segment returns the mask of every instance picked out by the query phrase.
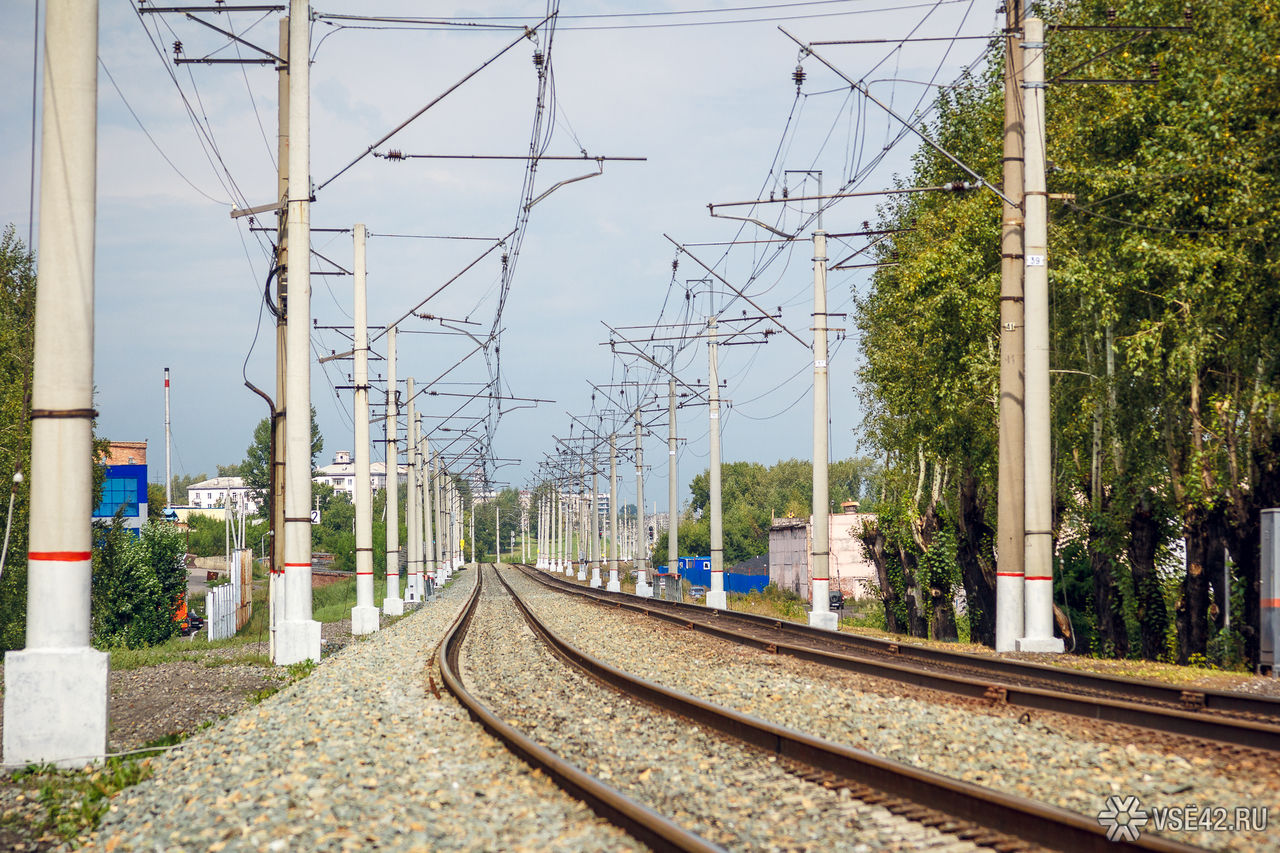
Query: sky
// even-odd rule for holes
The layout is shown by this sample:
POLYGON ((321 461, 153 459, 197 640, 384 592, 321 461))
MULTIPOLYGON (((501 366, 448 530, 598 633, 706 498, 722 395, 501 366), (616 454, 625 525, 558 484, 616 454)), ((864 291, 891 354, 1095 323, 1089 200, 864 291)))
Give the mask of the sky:
MULTIPOLYGON (((653 426, 644 439, 646 504, 667 510, 665 373, 626 352, 629 338, 692 386, 708 381, 705 319, 715 311, 725 337, 732 318, 759 313, 732 291, 742 291, 790 331, 720 347, 723 461, 773 462, 812 456, 813 201, 719 210, 753 218, 801 239, 785 244, 756 224, 710 217, 707 204, 817 194, 819 169, 823 192, 884 189, 908 171, 919 140, 819 61, 806 56, 800 95, 793 77, 801 52, 780 26, 802 41, 944 37, 948 40, 814 46, 813 51, 900 114, 925 123, 934 94, 987 55, 987 36, 1002 23, 993 0, 836 0, 793 2, 683 0, 678 3, 562 2, 554 31, 519 37, 547 14, 546 3, 428 4, 435 26, 325 16, 422 16, 425 3, 314 2, 311 81, 312 270, 340 272, 352 269, 352 235, 339 229, 367 225, 369 325, 381 329, 458 276, 419 310, 445 321, 409 317, 399 327, 397 372, 437 393, 419 400, 434 446, 453 456, 484 433, 489 480, 501 486, 532 486, 560 440, 619 431, 618 446, 630 455, 635 431, 628 413, 640 400, 653 426), (518 225, 526 178, 525 160, 389 159, 369 156, 335 178, 344 166, 512 42, 518 43, 375 150, 379 153, 527 156, 539 110, 535 51, 550 56, 551 77, 541 104, 540 150, 549 155, 647 158, 604 162, 601 176, 564 184, 530 207, 517 253, 512 239, 457 275, 518 225), (503 286, 502 255, 512 266, 494 341, 463 361, 494 328, 503 286), (675 248, 667 234, 716 271, 729 288, 675 248), (496 386, 505 400, 465 398, 496 386)), ((241 461, 267 406, 244 382, 274 393, 274 320, 262 309, 272 236, 229 212, 275 201, 277 75, 271 64, 172 64, 175 40, 186 58, 256 56, 254 51, 179 15, 138 14, 131 0, 100 0, 95 376, 98 434, 114 440, 148 440, 151 480, 164 482, 164 367, 171 368, 172 473, 191 476, 241 461)), ((0 3, 0 72, 9 83, 0 99, 0 224, 12 224, 24 242, 32 231, 31 201, 34 4, 0 3)), ((859 454, 858 348, 852 313, 870 270, 832 271, 827 284, 833 328, 830 368, 832 460, 859 454)), ((351 361, 312 362, 312 396, 325 446, 319 465, 352 446, 351 361)), ((313 357, 350 350, 352 277, 312 275, 313 357)), ((707 409, 689 403, 678 414, 680 501, 709 460, 707 409)), ((238 12, 200 17, 274 53, 279 13, 238 12)), ((861 231, 883 197, 841 199, 825 208, 822 227, 835 234, 861 231)), ((543 161, 535 169, 532 198, 563 181, 597 172, 596 161, 543 161)), ((385 336, 373 345, 374 402, 384 399, 385 336)), ((831 239, 832 262, 866 246, 866 237, 831 239)), ((634 462, 619 460, 619 495, 634 497, 634 462)))

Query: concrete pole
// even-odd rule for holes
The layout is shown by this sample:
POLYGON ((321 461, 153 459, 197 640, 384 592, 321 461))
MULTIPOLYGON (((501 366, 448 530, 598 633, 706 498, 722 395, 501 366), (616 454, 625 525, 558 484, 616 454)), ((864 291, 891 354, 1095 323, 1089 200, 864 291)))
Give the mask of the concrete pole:
POLYGON ((616 435, 610 434, 610 510, 609 533, 609 577, 606 590, 616 592, 620 591, 619 565, 619 537, 617 499, 616 435))
MULTIPOLYGON (((424 512, 424 545, 426 557, 426 574, 437 588, 441 582, 437 561, 437 539, 440 532, 433 515, 433 509, 438 509, 438 501, 433 500, 434 479, 432 475, 432 456, 428 438, 422 434, 424 478, 423 492, 424 512)), ((423 583, 424 596, 426 587, 423 583)))
MULTIPOLYGON (((634 412, 635 424, 636 492, 637 515, 643 524, 644 508, 643 437, 643 426, 641 412, 638 407, 634 412)), ((647 551, 637 543, 634 558, 636 577, 636 594, 642 597, 652 597, 653 587, 647 580, 647 551)), ((675 571, 670 566, 668 571, 675 571)))
POLYGON ((438 454, 433 454, 433 484, 435 499, 436 521, 436 534, 437 540, 435 545, 438 570, 441 574, 441 582, 447 581, 451 575, 452 569, 446 549, 449 538, 449 532, 446 526, 446 520, 450 517, 445 504, 445 494, 441 459, 438 454))
POLYGON ((589 557, 589 547, 587 526, 585 461, 584 457, 580 457, 578 482, 579 488, 576 517, 577 536, 578 540, 575 555, 577 566, 577 580, 586 582, 587 578, 587 561, 589 557))
POLYGON ((421 470, 418 437, 414 377, 406 377, 406 424, 407 428, 406 455, 408 470, 408 482, 406 494, 407 562, 406 580, 404 600, 407 605, 420 603, 420 595, 417 586, 417 577, 420 570, 422 548, 420 510, 420 497, 421 470))
POLYGON ((419 600, 424 600, 426 596, 426 579, 428 571, 434 567, 431 517, 431 506, 429 462, 425 434, 422 428, 420 412, 417 416, 416 429, 418 440, 419 474, 419 514, 420 528, 418 532, 421 538, 420 557, 417 568, 416 583, 419 600))
POLYGON ((356 587, 357 601, 351 615, 351 630, 354 635, 369 634, 379 629, 379 612, 374 603, 372 521, 371 447, 369 429, 368 340, 367 314, 366 249, 367 230, 364 224, 356 224, 354 228, 354 397, 355 537, 356 587))
POLYGON ((495 486, 495 505, 494 509, 495 515, 495 567, 500 563, 500 512, 496 497, 497 495, 497 490, 495 486))
POLYGON ((387 359, 386 440, 386 577, 387 583, 382 612, 390 616, 403 615, 403 601, 400 596, 399 579, 399 524, 398 433, 398 404, 396 370, 396 326, 390 326, 387 331, 387 359))
POLYGON ((165 366, 164 371, 165 432, 165 483, 166 509, 172 505, 171 443, 170 408, 170 369, 165 366))
POLYGON ((723 540, 721 482, 720 409, 718 371, 718 337, 716 319, 713 314, 709 319, 708 340, 709 372, 709 427, 710 449, 709 484, 710 534, 710 587, 706 594, 706 606, 717 609, 727 609, 727 595, 724 589, 723 540))
POLYGON ((475 504, 473 496, 470 517, 470 554, 471 558, 470 563, 476 564, 475 521, 475 504))
POLYGON ((668 565, 678 565, 678 526, 679 520, 678 497, 676 408, 676 384, 674 379, 669 379, 668 384, 668 493, 669 515, 667 545, 668 565))
POLYGON ((1025 20, 1023 45, 1025 62, 1024 101, 1025 131, 1024 175, 1025 241, 1026 398, 1025 419, 1025 537, 1024 636, 1016 642, 1018 652, 1063 653, 1064 641, 1053 636, 1053 564, 1052 507, 1053 485, 1050 437, 1049 310, 1047 263, 1047 195, 1045 177, 1045 107, 1043 65, 1044 44, 1042 20, 1030 17, 1025 20))
MULTIPOLYGON (((310 243, 310 221, 309 62, 303 60, 290 70, 290 126, 288 219, 288 240, 294 256, 290 265, 286 352, 286 411, 294 413, 286 420, 285 499, 284 621, 277 627, 274 663, 281 666, 320 658, 320 623, 312 619, 311 556, 311 440, 310 345, 311 323, 309 251, 310 243)), ((310 9, 308 0, 290 0, 290 57, 310 57, 310 9)))
POLYGON ((812 495, 812 528, 810 561, 811 579, 811 608, 809 622, 810 626, 838 630, 838 614, 829 610, 829 475, 828 407, 829 379, 828 373, 826 232, 819 230, 814 232, 814 357, 812 495))
POLYGON ((1003 148, 1003 193, 1012 203, 1002 203, 1000 334, 1000 379, 998 445, 997 565, 995 647, 997 651, 1014 651, 1017 640, 1023 636, 1024 550, 1024 414, 1023 215, 1021 205, 1023 192, 1022 43, 1022 0, 1007 0, 1003 148))
POLYGON ((32 442, 26 646, 5 654, 3 763, 12 767, 49 762, 65 768, 102 760, 107 744, 108 656, 90 647, 93 372, 95 219, 96 211, 98 6, 96 0, 48 0, 45 36, 39 257, 32 398, 32 442))
POLYGON ((593 451, 592 490, 589 508, 590 518, 591 579, 590 584, 594 589, 603 586, 601 575, 601 548, 598 500, 598 455, 593 451))
MULTIPOLYGON (((270 484, 271 495, 269 509, 272 540, 268 594, 269 598, 269 651, 271 659, 275 660, 275 645, 278 628, 284 619, 285 505, 285 469, 287 373, 288 253, 289 239, 287 209, 277 211, 277 253, 276 398, 277 402, 272 425, 270 484)), ((279 20, 279 56, 285 60, 277 66, 278 79, 277 200, 282 203, 288 202, 290 147, 290 94, 291 84, 288 62, 290 43, 289 17, 279 20)))

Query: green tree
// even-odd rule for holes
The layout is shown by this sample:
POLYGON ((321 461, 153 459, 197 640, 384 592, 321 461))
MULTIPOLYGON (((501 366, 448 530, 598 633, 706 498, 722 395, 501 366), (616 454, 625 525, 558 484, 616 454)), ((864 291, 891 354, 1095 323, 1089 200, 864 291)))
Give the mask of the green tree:
POLYGON ((4 568, 0 578, 0 647, 7 649, 22 648, 25 640, 28 518, 30 471, 30 428, 29 413, 34 344, 35 274, 34 257, 17 236, 13 225, 8 225, 0 238, 0 470, 5 488, 0 488, 0 510, 7 519, 10 502, 13 508, 12 524, 8 528, 8 549, 0 558, 4 568), (14 475, 22 475, 21 482, 13 483, 14 475))
POLYGON ((182 535, 173 524, 147 522, 137 536, 123 526, 123 517, 119 514, 112 522, 98 525, 94 549, 91 600, 92 639, 95 646, 137 648, 163 642, 176 634, 177 626, 173 619, 180 595, 185 591, 186 579, 182 535))
MULTIPOLYGON (((254 429, 253 439, 246 451, 246 457, 237 468, 237 475, 244 477, 246 485, 259 509, 259 514, 266 519, 270 511, 270 485, 272 426, 270 418, 263 418, 254 429)), ((323 440, 316 419, 316 412, 313 405, 311 409, 311 463, 314 470, 316 458, 323 451, 323 440)))

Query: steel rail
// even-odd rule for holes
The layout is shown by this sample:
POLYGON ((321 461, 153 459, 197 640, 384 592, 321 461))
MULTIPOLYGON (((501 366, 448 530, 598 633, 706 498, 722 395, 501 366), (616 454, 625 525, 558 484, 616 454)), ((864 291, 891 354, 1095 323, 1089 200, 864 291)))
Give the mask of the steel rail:
MULTIPOLYGON (((1280 725, 1149 704, 1137 700, 1192 704, 1187 695, 1196 696, 1194 707, 1219 709, 1231 695, 1213 691, 1191 691, 1147 681, 1132 681, 1053 667, 892 642, 840 632, 831 632, 784 620, 669 601, 650 603, 631 594, 587 589, 527 568, 525 573, 547 586, 661 619, 734 642, 838 668, 964 696, 1038 710, 1061 713, 1249 748, 1280 752, 1280 725), (1013 683, 1020 677, 1054 682, 1082 692, 1013 683), (753 637, 731 627, 736 623, 766 634, 753 637), (942 667, 974 669, 974 673, 941 671, 942 667), (1120 693, 1123 699, 1100 696, 1094 692, 1120 693)), ((1273 703, 1268 708, 1272 720, 1276 713, 1273 703)), ((1246 703, 1257 697, 1238 697, 1246 703)))
POLYGON ((475 720, 533 768, 545 773, 570 795, 584 802, 597 814, 657 851, 697 851, 701 853, 723 853, 723 849, 690 832, 669 819, 602 782, 539 744, 503 720, 465 687, 460 677, 459 657, 462 644, 479 601, 482 584, 482 570, 477 564, 475 585, 468 601, 449 629, 438 650, 438 664, 444 684, 475 720))
MULTIPOLYGON (((1202 849, 1150 834, 1133 842, 1108 840, 1105 829, 1095 820, 1063 808, 951 778, 804 733, 697 698, 629 674, 574 647, 540 621, 499 574, 499 578, 533 630, 549 643, 555 652, 600 681, 636 698, 790 761, 812 767, 816 778, 827 774, 833 784, 849 779, 855 788, 865 787, 918 804, 919 808, 899 810, 909 817, 914 813, 940 823, 930 812, 940 812, 960 822, 977 826, 956 834, 1005 851, 1011 838, 1027 845, 1055 850, 1108 852, 1122 850, 1189 851, 1202 849), (1001 838, 983 837, 984 832, 1000 834, 1001 838)), ((945 832, 956 832, 955 828, 940 828, 945 832)))

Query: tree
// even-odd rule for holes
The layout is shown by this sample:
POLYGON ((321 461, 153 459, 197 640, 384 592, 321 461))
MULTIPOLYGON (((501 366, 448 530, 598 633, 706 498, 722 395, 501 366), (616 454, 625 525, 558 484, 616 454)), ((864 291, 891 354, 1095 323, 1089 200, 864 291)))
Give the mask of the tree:
POLYGON ((164 485, 155 483, 148 483, 147 489, 148 493, 148 520, 155 521, 163 519, 166 501, 166 495, 164 485))
POLYGON ((111 523, 98 525, 94 549, 91 600, 92 643, 101 648, 121 647, 137 648, 163 642, 178 633, 173 617, 186 586, 183 538, 176 526, 165 522, 145 524, 137 537, 123 526, 123 517, 119 514, 111 523))
MULTIPOLYGON (((246 485, 259 509, 259 515, 265 518, 270 516, 270 487, 272 426, 270 418, 263 418, 255 428, 252 442, 247 449, 245 459, 238 467, 238 475, 244 477, 246 485)), ((323 451, 323 441, 316 419, 316 412, 313 405, 311 409, 311 464, 314 470, 316 457, 323 451)))
POLYGON ((35 276, 34 256, 17 237, 13 225, 8 225, 0 238, 0 469, 3 485, 0 489, 0 510, 7 518, 10 496, 13 502, 13 521, 9 529, 8 550, 3 556, 4 571, 0 576, 0 647, 7 650, 21 648, 25 642, 28 516, 30 472, 30 427, 29 412, 34 340, 35 276), (14 474, 23 474, 22 482, 13 485, 14 474))

